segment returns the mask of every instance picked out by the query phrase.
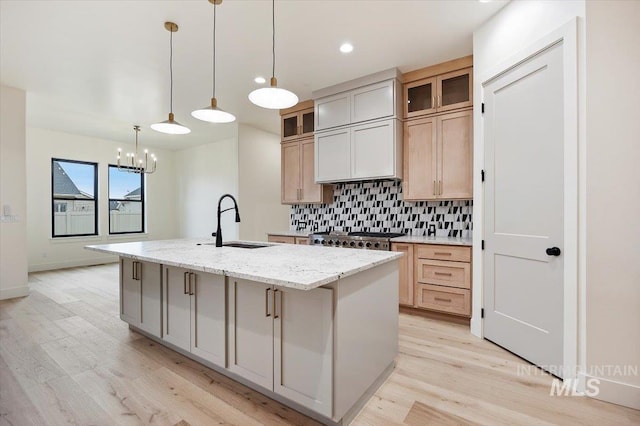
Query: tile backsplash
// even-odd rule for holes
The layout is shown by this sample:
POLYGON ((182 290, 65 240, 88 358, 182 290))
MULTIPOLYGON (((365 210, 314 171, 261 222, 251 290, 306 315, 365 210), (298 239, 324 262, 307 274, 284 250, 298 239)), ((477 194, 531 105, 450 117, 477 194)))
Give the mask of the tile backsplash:
POLYGON ((336 185, 333 197, 333 203, 317 205, 302 204, 292 206, 290 216, 290 229, 293 230, 316 225, 318 231, 342 230, 348 232, 360 231, 381 232, 397 232, 416 235, 425 235, 430 224, 436 224, 436 236, 455 236, 470 237, 472 233, 472 220, 473 200, 453 201, 427 201, 411 202, 402 200, 402 187, 400 181, 371 181, 369 182, 341 183, 336 185))

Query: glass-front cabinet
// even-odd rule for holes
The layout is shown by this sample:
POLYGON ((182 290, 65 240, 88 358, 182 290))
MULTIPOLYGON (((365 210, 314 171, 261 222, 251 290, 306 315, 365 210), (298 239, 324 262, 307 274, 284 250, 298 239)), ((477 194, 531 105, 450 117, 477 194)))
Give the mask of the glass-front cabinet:
POLYGON ((460 70, 404 84, 404 118, 408 118, 426 115, 438 112, 448 111, 472 106, 472 68, 466 68, 460 70))
POLYGON ((303 137, 313 136, 314 128, 314 108, 310 108, 288 114, 282 116, 282 140, 285 141, 297 139, 303 137))

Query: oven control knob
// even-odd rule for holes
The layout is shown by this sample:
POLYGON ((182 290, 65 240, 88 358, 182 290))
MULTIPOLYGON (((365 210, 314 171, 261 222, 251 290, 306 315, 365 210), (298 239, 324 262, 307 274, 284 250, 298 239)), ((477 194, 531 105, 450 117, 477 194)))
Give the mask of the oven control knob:
POLYGON ((363 242, 359 242, 358 245, 359 247, 363 247, 364 246, 363 242))
POLYGON ((327 243, 327 241, 326 240, 322 240, 322 245, 326 245, 327 243))
POLYGON ((349 242, 351 243, 349 244, 351 247, 355 247, 355 242, 351 241, 353 242, 349 242))
POLYGON ((381 247, 380 246, 380 244, 379 243, 375 243, 374 247, 377 248, 381 247))
POLYGON ((343 246, 347 246, 348 242, 347 241, 343 241, 342 244, 343 246))
POLYGON ((328 245, 333 245, 333 241, 331 240, 329 240, 328 243, 328 245))
POLYGON ((319 244, 320 242, 320 240, 319 239, 315 239, 314 242, 314 244, 319 244))
POLYGON ((371 247, 371 243, 367 242, 366 245, 367 248, 371 247))

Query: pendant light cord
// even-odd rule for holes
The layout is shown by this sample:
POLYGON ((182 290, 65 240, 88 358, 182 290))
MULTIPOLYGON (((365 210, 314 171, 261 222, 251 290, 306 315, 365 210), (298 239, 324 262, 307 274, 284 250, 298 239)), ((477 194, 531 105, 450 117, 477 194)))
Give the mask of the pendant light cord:
POLYGON ((273 58, 272 65, 272 77, 275 77, 275 64, 276 60, 275 45, 275 0, 272 0, 272 54, 273 58))
POLYGON ((216 77, 216 4, 214 4, 213 11, 213 63, 212 68, 213 66, 212 88, 213 86, 212 93, 212 98, 215 98, 216 90, 216 83, 215 85, 216 77))
POLYGON ((173 31, 170 31, 170 112, 173 113, 173 107, 172 109, 173 101, 173 69, 172 65, 173 57, 173 40, 172 42, 173 35, 173 31))

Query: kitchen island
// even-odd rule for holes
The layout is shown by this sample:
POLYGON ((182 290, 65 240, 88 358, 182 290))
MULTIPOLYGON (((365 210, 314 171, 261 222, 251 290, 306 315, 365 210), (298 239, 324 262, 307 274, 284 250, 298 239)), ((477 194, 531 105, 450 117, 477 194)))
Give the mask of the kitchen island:
POLYGON ((87 249, 120 255, 120 318, 134 330, 326 424, 348 424, 393 369, 398 347, 398 260, 403 254, 392 252, 342 249, 281 244, 247 243, 265 245, 257 248, 215 247, 211 240, 182 239, 87 246, 87 249))

